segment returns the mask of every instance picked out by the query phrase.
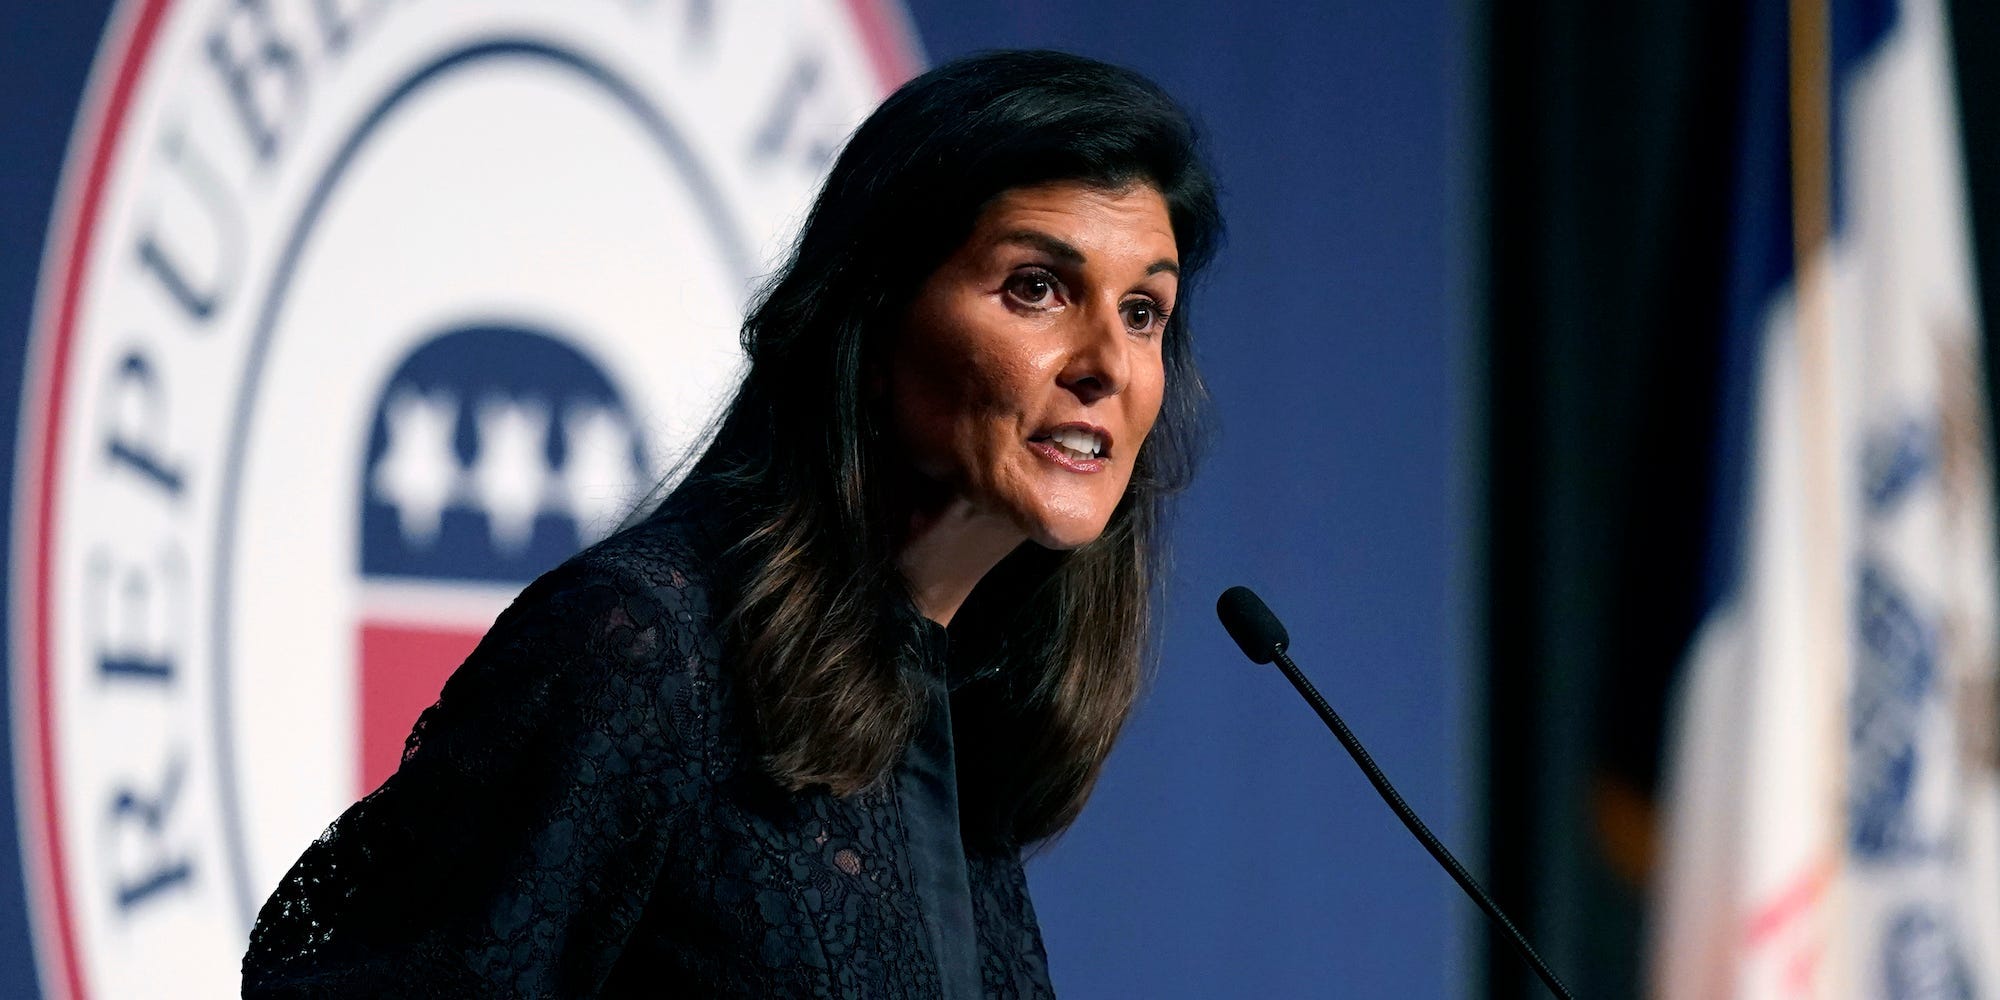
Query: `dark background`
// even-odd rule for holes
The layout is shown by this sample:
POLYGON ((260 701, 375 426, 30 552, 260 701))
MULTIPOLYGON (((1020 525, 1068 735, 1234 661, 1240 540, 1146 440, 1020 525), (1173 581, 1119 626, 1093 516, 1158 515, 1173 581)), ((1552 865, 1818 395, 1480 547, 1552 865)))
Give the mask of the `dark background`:
POLYGON ((1289 625, 1296 654, 1433 828, 1470 852, 1469 668, 1472 381, 1466 303, 1473 238, 1465 192, 1479 158, 1465 113, 1474 51, 1468 15, 1453 3, 1136 2, 967 4, 922 0, 909 4, 933 61, 981 48, 1050 45, 1126 64, 1152 75, 1200 116, 1222 184, 1231 235, 1194 323, 1222 434, 1183 510, 1162 671, 1079 826, 1030 870, 1059 988, 1076 997, 1445 997, 1477 991, 1462 934, 1479 916, 1384 807, 1308 709, 1273 671, 1248 665, 1214 623, 1214 596, 1237 582, 1257 588, 1289 625))
MULTIPOLYGON (((1486 638, 1485 771, 1494 892, 1579 996, 1643 995, 1643 909, 1652 872, 1662 707, 1699 617, 1710 530, 1733 182, 1750 5, 1726 0, 1651 0, 1607 5, 1564 0, 1492 0, 1479 16, 1482 54, 1480 107, 1482 251, 1484 598, 1479 627, 1486 638)), ((2000 11, 1976 0, 1949 0, 1988 357, 1995 357, 1995 305, 2000 299, 2000 76, 1990 56, 2000 44, 2000 11)), ((1510 951, 1487 950, 1492 997, 1545 995, 1510 951)), ((1990 364, 1987 398, 1997 398, 1990 364)))

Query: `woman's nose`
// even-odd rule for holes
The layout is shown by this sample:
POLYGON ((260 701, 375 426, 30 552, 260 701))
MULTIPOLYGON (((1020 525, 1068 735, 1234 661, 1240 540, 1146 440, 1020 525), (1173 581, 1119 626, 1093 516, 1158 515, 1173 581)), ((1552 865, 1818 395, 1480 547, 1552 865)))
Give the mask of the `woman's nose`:
POLYGON ((1060 385, 1074 393, 1085 404, 1123 391, 1128 379, 1130 363, 1127 355, 1130 339, 1125 330, 1123 316, 1115 305, 1106 309, 1092 310, 1081 316, 1074 332, 1074 346, 1058 379, 1060 385))

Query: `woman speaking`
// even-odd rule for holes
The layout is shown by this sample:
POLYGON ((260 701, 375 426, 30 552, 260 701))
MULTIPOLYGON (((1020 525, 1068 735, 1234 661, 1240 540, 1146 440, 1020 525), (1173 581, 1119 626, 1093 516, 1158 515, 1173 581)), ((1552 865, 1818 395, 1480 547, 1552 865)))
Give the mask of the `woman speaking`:
POLYGON ((757 300, 742 330, 749 368, 704 451, 656 511, 534 582, 499 619, 414 727, 398 771, 309 847, 261 910, 243 967, 246 996, 665 996, 1036 997, 1052 995, 1020 851, 1066 828, 1082 807, 1139 688, 1162 555, 1163 503, 1190 476, 1202 388, 1192 362, 1186 291, 1220 238, 1215 192, 1183 111, 1135 73, 1067 54, 1015 52, 955 61, 905 84, 858 129, 836 162, 786 264, 757 300))

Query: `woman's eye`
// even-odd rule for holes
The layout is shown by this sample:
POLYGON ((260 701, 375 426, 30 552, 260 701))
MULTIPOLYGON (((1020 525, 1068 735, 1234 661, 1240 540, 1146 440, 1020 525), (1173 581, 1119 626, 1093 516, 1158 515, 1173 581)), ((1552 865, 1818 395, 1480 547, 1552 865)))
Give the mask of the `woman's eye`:
POLYGON ((1136 300, 1125 305, 1125 317, 1129 328, 1136 332, 1149 332, 1164 324, 1165 313, 1157 304, 1146 300, 1136 300))
POLYGON ((1056 286, 1051 276, 1041 272, 1023 272, 1012 277, 1007 286, 1010 296, 1024 305, 1040 307, 1052 304, 1055 297, 1056 286))

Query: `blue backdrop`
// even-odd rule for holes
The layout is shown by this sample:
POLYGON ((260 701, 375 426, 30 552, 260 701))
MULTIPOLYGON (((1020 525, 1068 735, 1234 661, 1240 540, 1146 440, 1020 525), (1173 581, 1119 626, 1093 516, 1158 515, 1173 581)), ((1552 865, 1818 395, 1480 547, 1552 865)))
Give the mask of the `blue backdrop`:
MULTIPOLYGON (((957 0, 916 0, 908 6, 932 61, 990 47, 1051 45, 1147 71, 1197 112, 1223 184, 1232 236, 1200 306, 1201 354, 1221 425, 1216 450, 1183 508, 1161 670, 1081 823, 1030 867, 1057 985, 1067 996, 1456 996, 1472 988, 1465 936, 1477 915, 1406 834, 1278 675, 1247 665, 1213 622, 1213 597, 1230 583, 1256 586, 1289 622, 1298 656, 1434 828, 1471 854, 1470 671, 1471 345, 1464 305, 1470 261, 1467 15, 1444 0, 1300 5, 1275 0, 973 4, 957 0)), ((11 468, 23 346, 59 165, 107 7, 103 3, 11 4, 0 37, 0 80, 7 88, 0 142, 0 465, 11 468)), ((0 995, 33 995, 14 821, 0 816, 0 995)))

